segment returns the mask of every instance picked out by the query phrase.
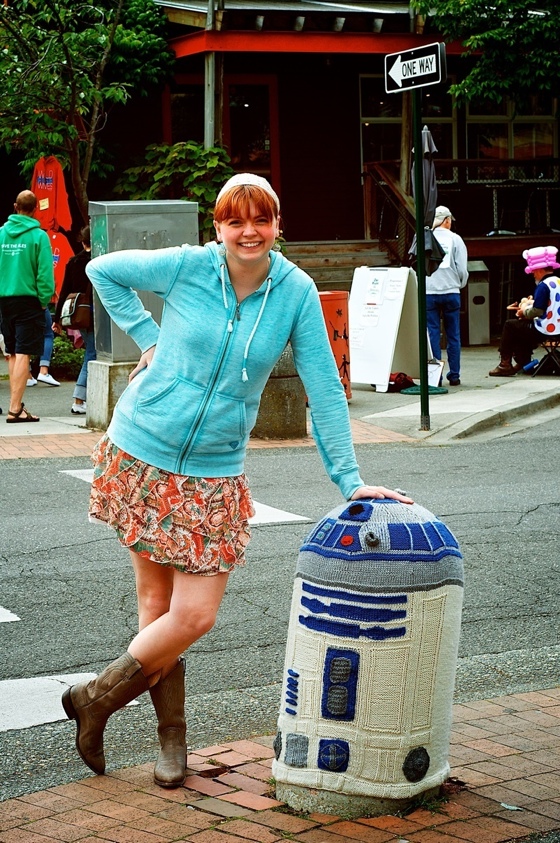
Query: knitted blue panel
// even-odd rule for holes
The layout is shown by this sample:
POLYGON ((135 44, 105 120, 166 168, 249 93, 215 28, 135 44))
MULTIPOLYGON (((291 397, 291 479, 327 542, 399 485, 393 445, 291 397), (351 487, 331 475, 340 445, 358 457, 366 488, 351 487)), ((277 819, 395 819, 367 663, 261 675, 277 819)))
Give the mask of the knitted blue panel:
POLYGON ((343 513, 341 513, 340 518, 344 520, 350 520, 363 522, 368 521, 372 514, 373 508, 372 504, 360 502, 352 502, 343 513))
POLYGON ((332 599, 348 600, 353 602, 359 599, 360 603, 373 604, 398 604, 407 603, 408 598, 406 594, 398 595, 371 595, 359 594, 315 586, 304 581, 302 584, 302 590, 311 594, 328 597, 332 599))
POLYGON ((354 720, 360 655, 352 650, 329 648, 325 658, 321 707, 322 718, 350 721, 354 720))
POLYGON ((299 689, 299 673, 291 669, 287 669, 285 701, 288 706, 285 708, 285 712, 291 715, 297 715, 297 709, 299 689))
POLYGON ((362 607, 354 605, 334 603, 328 604, 316 599, 312 599, 302 596, 301 601, 302 607, 308 609, 314 614, 326 614, 332 617, 343 618, 351 620, 356 620, 364 622, 387 622, 402 619, 406 617, 406 611, 402 610, 382 609, 378 608, 372 609, 362 607))
POLYGON ((319 744, 317 764, 320 769, 336 772, 343 772, 347 770, 350 756, 349 746, 348 742, 342 740, 326 739, 320 739, 319 744))
POLYGON ((395 638, 403 637, 406 633, 406 627, 399 627, 386 629, 378 626, 374 627, 362 627, 358 624, 343 623, 312 617, 308 617, 300 615, 298 619, 302 626, 315 631, 325 633, 329 635, 343 637, 348 637, 356 639, 363 638, 382 641, 395 638))

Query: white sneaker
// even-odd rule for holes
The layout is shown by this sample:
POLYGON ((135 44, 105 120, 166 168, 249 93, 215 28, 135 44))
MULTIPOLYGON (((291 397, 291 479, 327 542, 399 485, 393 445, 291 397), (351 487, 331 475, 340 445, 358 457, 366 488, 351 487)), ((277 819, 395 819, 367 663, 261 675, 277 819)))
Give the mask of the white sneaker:
POLYGON ((71 408, 71 413, 74 414, 86 414, 86 403, 79 404, 75 403, 74 402, 71 408))
POLYGON ((27 388, 28 387, 32 387, 36 385, 38 380, 31 376, 32 377, 29 377, 26 383, 27 388))
POLYGON ((51 386, 60 386, 60 382, 53 378, 53 377, 50 373, 44 374, 39 373, 37 377, 37 381, 44 383, 51 386))

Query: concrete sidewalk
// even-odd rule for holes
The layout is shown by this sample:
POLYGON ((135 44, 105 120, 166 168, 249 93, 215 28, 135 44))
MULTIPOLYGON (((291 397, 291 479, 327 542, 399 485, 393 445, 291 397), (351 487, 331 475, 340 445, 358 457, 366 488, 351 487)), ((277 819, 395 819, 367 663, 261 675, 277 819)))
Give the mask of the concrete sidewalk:
MULTIPOLYGON (((419 395, 377 392, 368 384, 352 384, 352 395, 349 406, 355 444, 393 442, 448 444, 469 436, 505 435, 527 424, 527 417, 546 412, 552 415, 560 414, 560 378, 553 376, 531 377, 521 373, 512 378, 491 378, 487 373, 499 362, 495 346, 466 347, 462 351, 461 386, 450 387, 447 394, 429 395, 429 430, 420 430, 421 405, 419 395)), ((99 435, 98 431, 89 431, 85 426, 85 417, 70 415, 74 383, 64 381, 58 388, 39 384, 26 390, 24 400, 32 412, 40 416, 42 421, 35 424, 7 425, 4 420, 8 403, 7 367, 3 357, 0 361, 0 405, 4 410, 4 416, 0 418, 0 459, 64 455, 65 451, 74 456, 88 456, 99 435)), ((251 439, 250 448, 313 446, 313 440, 308 436, 297 440, 267 440, 251 439)))
POLYGON ((0 842, 5 843, 51 843, 55 841, 113 841, 117 843, 163 843, 170 840, 185 843, 273 843, 284 840, 302 843, 384 843, 390 841, 397 843, 499 843, 560 830, 560 687, 539 692, 523 693, 455 705, 450 754, 451 777, 443 786, 439 798, 421 802, 404 816, 384 816, 347 821, 344 817, 295 813, 275 798, 271 774, 273 737, 252 738, 189 752, 187 777, 182 788, 167 791, 153 784, 153 764, 110 771, 104 776, 87 775, 80 781, 11 799, 0 804, 0 842))

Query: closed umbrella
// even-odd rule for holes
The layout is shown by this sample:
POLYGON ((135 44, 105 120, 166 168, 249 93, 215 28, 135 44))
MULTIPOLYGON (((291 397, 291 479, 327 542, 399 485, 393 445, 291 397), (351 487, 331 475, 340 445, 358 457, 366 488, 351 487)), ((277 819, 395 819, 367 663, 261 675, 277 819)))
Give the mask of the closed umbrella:
MULTIPOLYGON (((425 269, 426 275, 430 275, 436 270, 443 259, 444 255, 442 248, 432 232, 432 228, 437 202, 437 183, 435 165, 433 156, 437 149, 431 133, 427 126, 424 126, 422 132, 422 166, 423 188, 424 233, 425 245, 425 269)), ((416 234, 409 250, 409 256, 414 259, 416 255, 416 234)), ((414 197, 415 189, 414 170, 417 158, 416 153, 411 176, 414 197)))

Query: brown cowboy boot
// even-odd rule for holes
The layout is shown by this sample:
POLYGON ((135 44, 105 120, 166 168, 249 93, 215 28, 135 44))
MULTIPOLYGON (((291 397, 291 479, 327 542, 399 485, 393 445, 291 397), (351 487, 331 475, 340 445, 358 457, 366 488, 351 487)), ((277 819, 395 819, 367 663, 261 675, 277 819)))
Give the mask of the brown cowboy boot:
POLYGON ((187 752, 186 743, 185 698, 185 662, 181 658, 177 665, 169 674, 150 689, 150 694, 158 719, 158 735, 161 747, 154 769, 154 782, 162 787, 171 788, 181 787, 185 779, 187 752))
POLYGON ((500 377, 511 377, 515 375, 519 369, 517 366, 513 366, 511 358, 504 358, 502 357, 498 366, 489 372, 489 376, 500 377))
POLYGON ((76 684, 65 691, 62 697, 62 704, 69 719, 75 719, 77 723, 76 748, 85 764, 97 774, 102 775, 105 770, 105 759, 103 749, 103 734, 106 723, 110 715, 130 702, 148 689, 148 682, 142 671, 140 663, 126 652, 102 671, 100 675, 91 681, 76 684))

